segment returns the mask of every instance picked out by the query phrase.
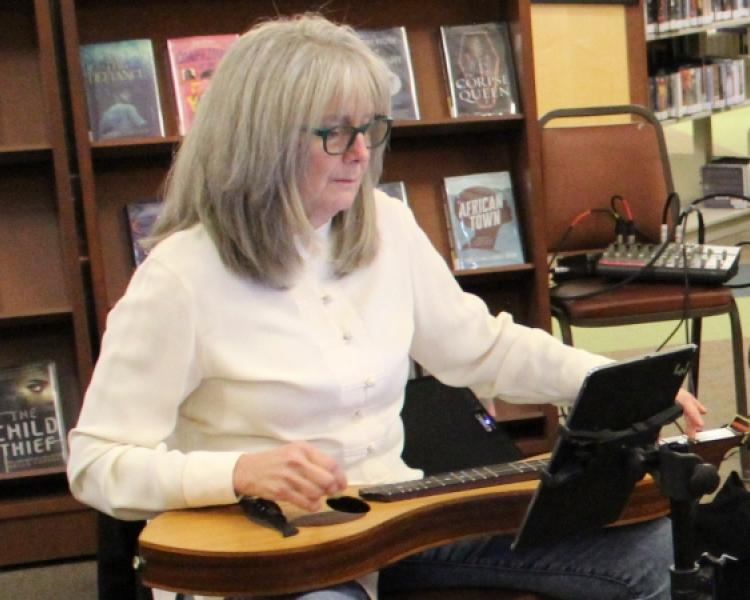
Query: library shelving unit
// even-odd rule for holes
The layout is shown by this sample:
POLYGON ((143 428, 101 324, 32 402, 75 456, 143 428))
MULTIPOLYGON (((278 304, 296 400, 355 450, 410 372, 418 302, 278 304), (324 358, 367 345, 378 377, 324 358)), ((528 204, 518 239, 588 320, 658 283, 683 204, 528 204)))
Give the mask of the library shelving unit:
MULTIPOLYGON (((77 209, 70 177, 69 151, 66 140, 54 21, 48 0, 8 0, 0 4, 4 32, 0 44, 0 126, 0 320, 0 368, 41 360, 54 360, 57 366, 64 419, 68 426, 75 423, 81 402, 81 391, 90 377, 92 366, 91 335, 85 282, 87 267, 77 220, 77 209)), ((91 554, 95 552, 94 513, 70 497, 63 468, 0 474, 0 535, 4 541, 0 553, 0 566, 91 554)))
MULTIPOLYGON (((686 26, 660 32, 646 32, 647 64, 650 72, 656 66, 666 62, 683 60, 687 57, 699 58, 710 55, 723 56, 734 58, 746 58, 747 52, 748 30, 750 26, 750 15, 732 16, 728 14, 724 18, 715 20, 706 24, 686 26), (714 38, 717 31, 723 39, 724 43, 716 44, 714 38)), ((736 110, 747 109, 750 103, 746 101, 724 107, 710 109, 678 117, 672 117, 663 121, 665 127, 679 123, 692 123, 693 135, 696 150, 707 164, 713 157, 715 145, 721 145, 721 135, 715 135, 714 118, 736 110)), ((700 195, 699 173, 695 173, 691 188, 693 193, 700 195)))

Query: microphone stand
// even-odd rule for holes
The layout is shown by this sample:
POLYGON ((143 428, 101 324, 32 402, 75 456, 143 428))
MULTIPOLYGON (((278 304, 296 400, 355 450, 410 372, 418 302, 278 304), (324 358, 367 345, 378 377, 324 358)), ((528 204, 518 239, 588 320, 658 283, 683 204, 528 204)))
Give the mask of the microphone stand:
POLYGON ((662 494, 670 500, 674 562, 670 570, 671 582, 671 596, 673 600, 732 600, 723 596, 722 570, 729 557, 725 555, 717 559, 706 554, 698 558, 694 537, 695 512, 700 497, 716 490, 720 482, 718 471, 713 465, 704 462, 698 455, 688 452, 686 444, 673 443, 649 450, 639 447, 633 448, 634 467, 649 472, 657 483, 662 494))

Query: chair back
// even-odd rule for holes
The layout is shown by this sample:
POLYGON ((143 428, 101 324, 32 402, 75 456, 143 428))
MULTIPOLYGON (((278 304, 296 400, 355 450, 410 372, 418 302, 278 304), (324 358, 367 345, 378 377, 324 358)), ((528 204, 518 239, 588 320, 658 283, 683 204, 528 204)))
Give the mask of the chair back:
MULTIPOLYGON (((591 209, 611 209, 611 197, 618 195, 625 199, 631 210, 637 230, 652 242, 658 241, 668 196, 674 191, 671 172, 662 127, 651 112, 637 105, 564 109, 549 112, 540 119, 545 226, 545 236, 548 252, 592 250, 606 247, 615 239, 614 222, 612 216, 598 210, 583 218, 571 229, 571 225, 578 216, 591 209), (612 115, 625 115, 629 120, 613 122, 612 115), (570 127, 561 122, 569 119, 570 127), (554 127, 548 124, 557 120, 554 127)), ((672 201, 665 217, 671 233, 680 208, 672 201)), ((623 204, 617 202, 618 212, 624 215, 623 204)))

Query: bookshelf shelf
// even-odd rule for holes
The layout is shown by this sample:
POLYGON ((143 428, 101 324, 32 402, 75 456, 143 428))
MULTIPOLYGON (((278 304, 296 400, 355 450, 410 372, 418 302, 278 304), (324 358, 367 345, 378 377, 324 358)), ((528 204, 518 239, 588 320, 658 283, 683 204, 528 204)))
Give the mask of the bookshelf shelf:
POLYGON ((707 24, 698 26, 687 27, 661 32, 647 33, 646 37, 647 41, 652 41, 661 40, 703 33, 708 33, 720 29, 743 27, 750 25, 750 16, 741 18, 717 20, 707 24))
POLYGON ((38 163, 52 161, 52 148, 47 144, 26 144, 24 145, 0 146, 0 167, 7 165, 12 165, 28 163, 38 163))

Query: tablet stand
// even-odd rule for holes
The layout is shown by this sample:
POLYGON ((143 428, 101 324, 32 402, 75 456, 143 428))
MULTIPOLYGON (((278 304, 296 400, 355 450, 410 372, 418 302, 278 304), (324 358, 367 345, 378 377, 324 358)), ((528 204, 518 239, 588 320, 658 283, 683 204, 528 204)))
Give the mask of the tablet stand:
POLYGON ((712 465, 703 463, 700 457, 687 451, 687 445, 657 445, 657 437, 662 426, 676 419, 681 413, 680 407, 676 405, 622 430, 575 430, 562 425, 560 438, 513 545, 513 549, 521 549, 561 540, 569 534, 597 529, 617 521, 635 485, 648 472, 653 476, 662 494, 670 500, 674 554, 674 564, 671 570, 672 600, 724 600, 721 589, 721 570, 728 557, 713 559, 707 556, 697 559, 693 536, 693 518, 698 499, 718 488, 719 480, 717 469, 712 465))

